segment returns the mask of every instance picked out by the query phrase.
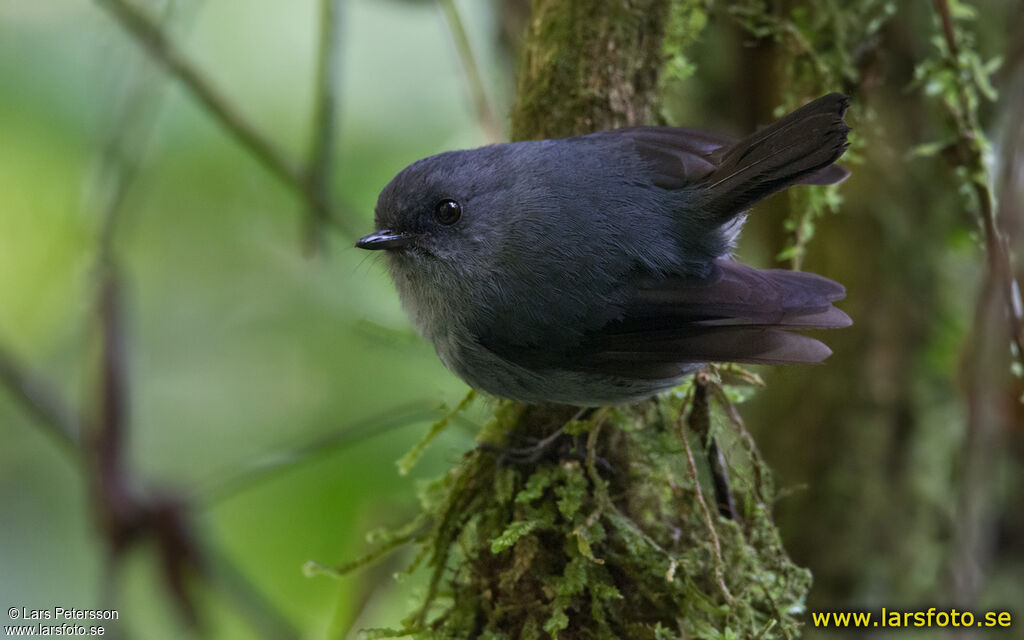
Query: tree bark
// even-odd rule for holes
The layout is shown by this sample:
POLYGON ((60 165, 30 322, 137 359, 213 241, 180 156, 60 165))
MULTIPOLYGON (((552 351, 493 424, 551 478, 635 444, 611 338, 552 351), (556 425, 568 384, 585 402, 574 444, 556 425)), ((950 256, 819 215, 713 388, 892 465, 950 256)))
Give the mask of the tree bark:
POLYGON ((662 40, 670 6, 669 0, 608 1, 600 0, 535 0, 519 71, 516 103, 511 116, 511 135, 514 140, 553 138, 583 134, 598 130, 651 123, 655 111, 657 80, 663 57, 662 40))

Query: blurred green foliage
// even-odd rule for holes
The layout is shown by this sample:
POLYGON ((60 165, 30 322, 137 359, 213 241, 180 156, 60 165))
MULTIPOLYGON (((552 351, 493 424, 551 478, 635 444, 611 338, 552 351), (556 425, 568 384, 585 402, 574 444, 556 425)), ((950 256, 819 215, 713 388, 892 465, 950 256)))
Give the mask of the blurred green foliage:
MULTIPOLYGON (((366 530, 402 520, 403 506, 416 503, 413 486, 396 475, 394 461, 433 420, 428 416, 300 465, 298 469, 221 495, 221 484, 325 434, 344 433, 351 425, 414 400, 439 407, 444 398, 455 403, 466 388, 440 365, 429 346, 414 339, 380 262, 334 236, 326 256, 309 260, 301 255, 302 204, 247 154, 175 82, 162 82, 165 97, 146 157, 127 196, 115 241, 127 282, 132 422, 130 459, 146 482, 183 489, 199 506, 198 529, 298 628, 311 637, 350 624, 360 597, 377 584, 305 578, 300 568, 308 560, 337 563, 362 553, 366 530)), ((94 210, 92 193, 101 149, 113 129, 133 73, 154 73, 152 63, 97 5, 82 2, 17 0, 0 8, 0 342, 61 389, 69 402, 88 409, 92 385, 94 268, 100 212, 94 210)), ((482 143, 443 20, 434 7, 365 0, 345 4, 336 189, 358 212, 352 226, 369 230, 377 191, 405 164, 441 149, 482 143)), ((100 606, 104 601, 103 551, 77 466, 48 442, 5 391, 0 400, 0 601, 25 607, 100 606)), ((184 7, 189 16, 170 31, 188 55, 273 140, 295 154, 305 149, 318 16, 316 1, 234 3, 212 0, 184 7)), ((183 630, 162 589, 150 553, 137 549, 116 592, 121 626, 131 637, 180 638, 183 630)), ((494 19, 486 5, 459 2, 496 94, 506 72, 490 39, 494 19)), ((206 592, 206 615, 216 637, 252 638, 252 631, 220 593, 206 592)), ((469 441, 465 428, 448 431, 413 474, 433 476, 469 441)), ((398 602, 371 603, 367 615, 385 625, 398 602)))

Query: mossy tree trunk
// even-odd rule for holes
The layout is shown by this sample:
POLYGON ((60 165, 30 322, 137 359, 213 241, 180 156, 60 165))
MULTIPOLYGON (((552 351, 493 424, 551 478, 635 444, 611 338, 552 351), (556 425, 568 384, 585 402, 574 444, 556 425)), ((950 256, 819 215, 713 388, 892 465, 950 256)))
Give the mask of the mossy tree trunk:
POLYGON ((662 41, 671 3, 667 0, 608 1, 602 0, 535 0, 519 67, 516 102, 511 115, 511 135, 513 140, 566 137, 604 129, 652 123, 655 111, 657 80, 664 58, 662 41))

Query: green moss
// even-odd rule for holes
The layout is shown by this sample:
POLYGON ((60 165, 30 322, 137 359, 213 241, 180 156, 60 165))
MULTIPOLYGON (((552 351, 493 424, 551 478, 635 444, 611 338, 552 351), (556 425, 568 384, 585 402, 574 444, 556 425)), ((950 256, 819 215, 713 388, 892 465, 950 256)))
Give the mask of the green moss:
MULTIPOLYGON (((487 445, 471 450, 454 469, 423 489, 421 522, 431 522, 410 541, 421 549, 414 564, 424 562, 433 574, 424 603, 399 629, 370 631, 367 637, 462 638, 492 637, 575 638, 659 638, 794 637, 810 575, 787 558, 770 517, 771 490, 761 480, 769 474, 753 448, 744 446, 740 425, 727 422, 718 429, 736 440, 728 461, 734 473, 733 498, 742 508, 736 519, 721 518, 707 510, 708 490, 698 478, 707 471, 702 450, 689 441, 700 439, 681 426, 703 420, 708 430, 720 412, 695 410, 697 395, 689 384, 672 394, 631 407, 602 409, 573 424, 575 434, 564 434, 541 459, 524 465, 507 462, 503 450, 487 445)), ((489 438, 500 428, 510 442, 553 432, 578 412, 569 407, 531 407, 503 401, 482 433, 489 438)), ((710 397, 729 402, 715 373, 701 379, 710 397)), ((417 524, 385 540, 398 540, 417 524)))
POLYGON ((660 116, 665 123, 674 126, 680 126, 688 123, 681 122, 674 108, 685 103, 687 82, 696 72, 696 67, 688 55, 689 48, 696 44, 708 23, 710 2, 706 0, 678 0, 671 5, 667 19, 663 41, 663 52, 664 62, 658 80, 658 94, 661 99, 660 116))

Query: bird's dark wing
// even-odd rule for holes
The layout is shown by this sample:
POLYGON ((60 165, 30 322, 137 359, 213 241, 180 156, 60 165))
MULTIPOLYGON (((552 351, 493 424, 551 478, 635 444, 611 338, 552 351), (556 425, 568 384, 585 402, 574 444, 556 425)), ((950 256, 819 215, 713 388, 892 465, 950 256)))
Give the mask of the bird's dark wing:
POLYGON ((845 179, 850 172, 832 164, 845 151, 848 128, 842 120, 849 101, 844 95, 834 93, 821 97, 741 140, 688 128, 660 127, 635 127, 591 134, 609 139, 616 138, 630 142, 634 151, 647 164, 650 182, 659 187, 672 190, 694 185, 708 187, 709 197, 706 206, 717 219, 726 219, 748 208, 758 200, 794 184, 832 184, 845 179))
POLYGON ((485 345, 504 357, 532 368, 555 368, 646 379, 666 379, 679 376, 687 364, 719 361, 763 364, 820 363, 832 352, 818 340, 790 332, 794 330, 838 328, 851 324, 849 317, 831 304, 846 295, 843 286, 815 274, 778 270, 759 270, 728 260, 717 260, 708 278, 668 277, 639 277, 620 317, 588 333, 579 344, 538 348, 517 348, 498 343, 485 345))
POLYGON ((724 153, 735 144, 736 139, 689 128, 641 126, 600 132, 591 135, 608 139, 616 139, 630 143, 634 151, 645 163, 649 170, 649 178, 654 185, 667 189, 676 189, 702 181, 710 175, 720 164, 724 153))

